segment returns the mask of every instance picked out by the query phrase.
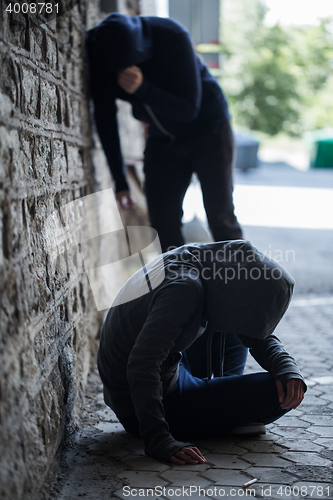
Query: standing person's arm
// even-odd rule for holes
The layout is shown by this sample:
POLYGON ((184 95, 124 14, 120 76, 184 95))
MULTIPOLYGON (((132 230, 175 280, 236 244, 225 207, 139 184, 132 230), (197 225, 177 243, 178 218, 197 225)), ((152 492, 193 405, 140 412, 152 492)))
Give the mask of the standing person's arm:
POLYGON ((123 160, 121 150, 118 126, 117 117, 117 108, 115 100, 115 80, 116 76, 109 73, 95 70, 93 64, 91 66, 91 91, 94 103, 94 113, 97 130, 106 156, 111 173, 115 182, 116 197, 122 208, 127 209, 134 208, 135 202, 130 193, 129 187, 124 169, 123 160))

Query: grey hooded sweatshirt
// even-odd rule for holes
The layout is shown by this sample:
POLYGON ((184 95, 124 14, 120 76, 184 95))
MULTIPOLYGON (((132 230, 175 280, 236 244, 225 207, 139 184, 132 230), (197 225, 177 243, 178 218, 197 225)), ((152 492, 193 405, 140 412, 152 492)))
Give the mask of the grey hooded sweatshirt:
POLYGON ((161 256, 144 269, 144 273, 137 273, 129 279, 120 292, 109 312, 102 329, 98 360, 99 371, 104 385, 105 401, 115 412, 126 429, 133 433, 138 432, 144 441, 146 454, 158 460, 165 461, 187 444, 173 439, 164 416, 163 397, 171 391, 177 380, 177 370, 181 355, 203 332, 205 324, 215 331, 236 334, 261 366, 284 384, 291 378, 303 379, 296 362, 285 350, 282 344, 273 332, 288 307, 292 294, 294 282, 290 275, 278 264, 261 253, 247 241, 237 240, 207 244, 185 245, 161 256), (148 292, 131 301, 132 292, 148 284, 148 292))

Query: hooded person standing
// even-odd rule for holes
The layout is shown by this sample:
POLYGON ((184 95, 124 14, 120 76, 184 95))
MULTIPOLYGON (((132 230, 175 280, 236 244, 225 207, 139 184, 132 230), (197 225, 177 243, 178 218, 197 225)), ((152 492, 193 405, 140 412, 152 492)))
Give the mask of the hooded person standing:
POLYGON ((232 177, 233 139, 227 102, 218 84, 195 53, 189 33, 174 20, 154 17, 129 16, 114 13, 87 33, 87 50, 90 68, 91 92, 94 101, 96 126, 115 182, 116 198, 123 208, 131 209, 135 206, 124 171, 118 132, 116 98, 131 102, 134 117, 148 124, 148 137, 145 152, 144 170, 145 174, 145 189, 151 225, 158 231, 163 252, 171 247, 181 246, 184 242, 181 230, 182 202, 193 173, 197 173, 201 186, 207 218, 215 241, 242 238, 242 231, 234 214, 232 177))
POLYGON ((177 464, 206 462, 201 453, 192 443, 192 439, 216 436, 246 428, 271 423, 302 402, 306 388, 305 382, 293 357, 286 352, 281 342, 273 333, 286 310, 291 299, 294 283, 286 271, 274 261, 266 257, 248 242, 239 240, 219 243, 186 245, 164 254, 130 278, 119 293, 107 316, 102 330, 98 358, 99 371, 104 387, 105 402, 112 408, 127 431, 143 439, 146 454, 160 461, 170 461, 177 464), (248 347, 251 354, 266 372, 243 375, 248 347))

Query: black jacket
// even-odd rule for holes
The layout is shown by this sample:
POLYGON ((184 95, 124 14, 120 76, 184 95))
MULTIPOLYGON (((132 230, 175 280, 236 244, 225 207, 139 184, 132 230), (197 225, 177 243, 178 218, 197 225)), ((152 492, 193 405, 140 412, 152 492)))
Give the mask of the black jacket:
POLYGON ((115 99, 119 98, 132 103, 134 117, 149 124, 149 137, 167 136, 171 137, 190 133, 205 124, 211 124, 224 121, 230 118, 226 100, 219 86, 195 53, 189 34, 183 27, 173 20, 154 17, 127 16, 120 14, 112 14, 87 33, 87 50, 90 67, 91 91, 95 107, 95 118, 98 131, 116 186, 116 191, 128 189, 123 167, 116 116, 117 109, 115 99), (135 64, 141 68, 144 78, 143 83, 134 94, 128 94, 117 85, 116 78, 117 71, 135 64))
POLYGON ((141 436, 144 440, 146 453, 158 460, 166 460, 186 444, 173 439, 164 418, 163 397, 175 380, 177 364, 181 357, 180 353, 188 348, 203 331, 202 326, 206 324, 213 330, 237 334, 261 366, 285 384, 291 378, 303 379, 295 361, 285 350, 279 339, 272 334, 287 308, 291 298, 294 282, 287 272, 274 261, 267 258, 248 242, 241 240, 208 244, 186 245, 164 254, 144 269, 132 276, 121 290, 108 314, 102 329, 98 360, 100 374, 105 387, 106 401, 114 410, 125 427, 127 422, 138 422, 141 436), (134 291, 138 298, 131 300, 134 291))

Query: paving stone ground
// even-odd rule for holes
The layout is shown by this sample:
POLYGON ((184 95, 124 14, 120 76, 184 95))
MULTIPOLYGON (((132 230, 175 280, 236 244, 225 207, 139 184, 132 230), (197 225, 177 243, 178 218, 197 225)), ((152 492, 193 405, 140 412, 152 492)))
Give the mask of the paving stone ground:
MULTIPOLYGON (((304 401, 300 407, 267 427, 267 434, 259 437, 231 436, 195 442, 206 456, 209 463, 195 466, 178 466, 157 462, 144 455, 142 443, 125 432, 112 411, 104 404, 100 379, 96 370, 90 374, 81 428, 65 454, 62 474, 51 498, 59 500, 74 500, 78 499, 97 500, 134 498, 138 497, 153 499, 189 498, 195 500, 207 497, 212 499, 253 497, 269 499, 294 499, 298 498, 333 499, 333 411, 332 300, 323 298, 313 301, 312 297, 304 297, 300 300, 295 299, 278 328, 276 333, 297 360, 308 382, 308 390, 304 401), (256 477, 257 483, 245 490, 241 485, 256 477)), ((246 368, 247 372, 261 370, 250 356, 246 368)))

